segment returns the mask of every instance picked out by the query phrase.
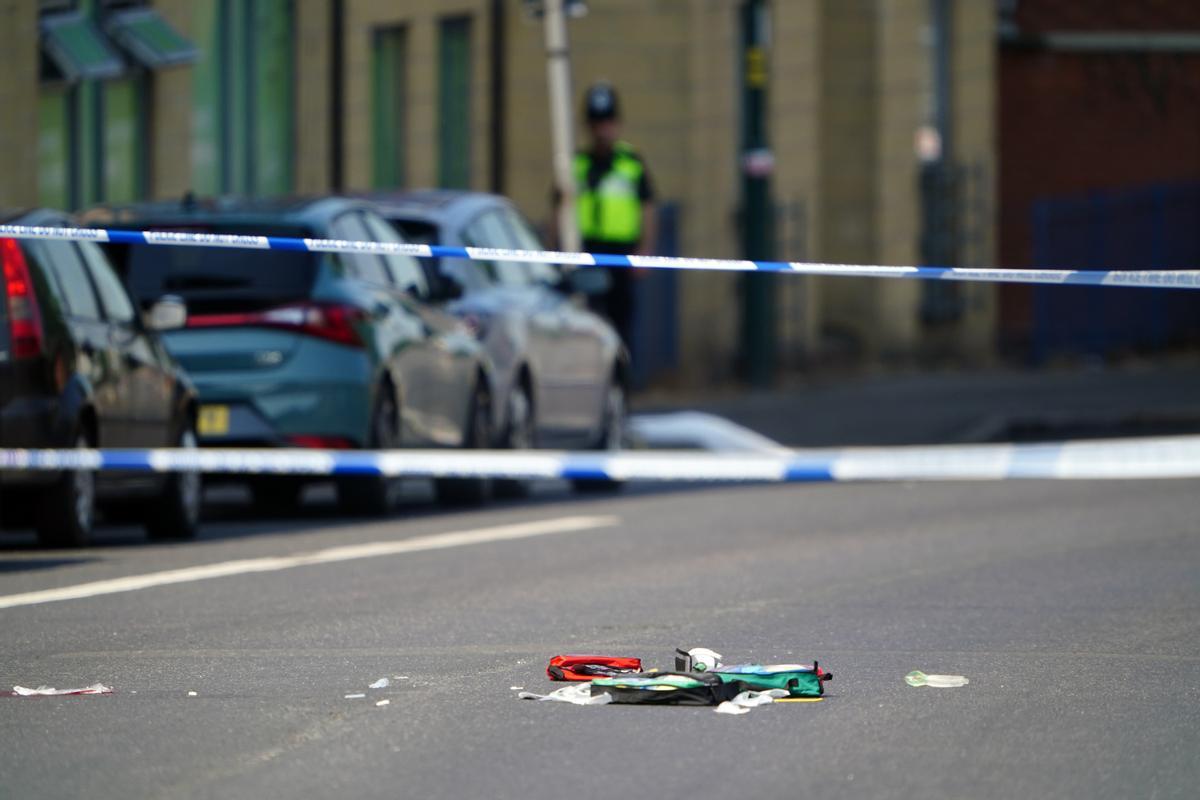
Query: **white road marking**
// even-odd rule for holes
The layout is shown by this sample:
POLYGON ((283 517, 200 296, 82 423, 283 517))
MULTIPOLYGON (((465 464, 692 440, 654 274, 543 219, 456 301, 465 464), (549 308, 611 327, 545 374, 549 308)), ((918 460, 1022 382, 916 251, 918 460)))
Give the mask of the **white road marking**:
POLYGON ((52 589, 0 596, 0 609, 40 604, 134 591, 160 586, 193 582, 229 576, 277 571, 298 567, 467 546, 486 543, 589 530, 618 525, 620 520, 614 516, 574 516, 532 521, 478 529, 430 535, 399 541, 386 541, 342 546, 288 556, 263 557, 230 561, 86 583, 52 589))

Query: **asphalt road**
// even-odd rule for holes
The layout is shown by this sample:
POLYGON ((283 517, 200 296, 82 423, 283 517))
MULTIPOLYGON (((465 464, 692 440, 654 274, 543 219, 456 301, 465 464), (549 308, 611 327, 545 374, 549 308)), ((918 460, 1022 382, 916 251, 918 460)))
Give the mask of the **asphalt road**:
POLYGON ((437 798, 687 797, 1192 798, 1200 782, 1200 503, 1195 482, 1167 482, 766 486, 644 491, 594 501, 551 490, 538 500, 470 513, 436 512, 419 505, 394 521, 355 524, 318 505, 290 520, 247 520, 225 507, 197 543, 153 547, 120 528, 102 533, 97 547, 79 552, 40 552, 20 537, 0 540, 0 602, 31 603, 0 609, 0 686, 112 684, 112 696, 0 698, 0 797, 437 798), (650 664, 669 665, 674 647, 704 645, 735 661, 819 660, 836 675, 823 702, 766 706, 733 718, 705 708, 581 707, 517 700, 514 685, 545 692, 544 662, 557 653, 588 651, 642 656, 650 664), (969 676, 959 689, 910 688, 902 677, 913 668, 969 676), (29 593, 97 581, 115 593, 46 603, 29 593), (170 584, 140 589, 122 578, 179 569, 170 584), (388 689, 367 689, 380 676, 392 679, 388 689))

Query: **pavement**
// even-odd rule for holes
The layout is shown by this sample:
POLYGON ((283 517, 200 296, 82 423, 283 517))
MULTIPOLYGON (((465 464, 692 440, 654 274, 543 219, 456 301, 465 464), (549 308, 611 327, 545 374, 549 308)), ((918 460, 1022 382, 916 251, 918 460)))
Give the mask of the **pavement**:
POLYGON ((46 552, 18 536, 2 540, 0 602, 26 602, 0 610, 0 686, 110 684, 114 695, 0 699, 0 786, 5 797, 174 798, 353 797, 505 798, 636 797, 1192 798, 1200 781, 1200 625, 1200 541, 1195 481, 795 485, 674 488, 632 487, 622 496, 590 500, 547 485, 531 501, 451 514, 414 499, 397 519, 366 523, 342 519, 320 497, 291 518, 261 519, 230 502, 214 506, 200 541, 172 546, 146 544, 138 532, 112 527, 88 550, 46 552), (730 659, 767 662, 817 659, 836 675, 822 703, 768 705, 736 718, 706 708, 580 707, 518 700, 513 686, 545 692, 544 663, 558 652, 600 651, 667 665, 676 646, 709 646, 730 659), (902 676, 917 669, 969 676, 970 685, 956 689, 911 688, 902 676), (47 603, 43 590, 93 594, 47 603), (367 689, 380 676, 392 680, 388 689, 367 689))
POLYGON ((1169 435, 1200 432, 1200 357, 1127 363, 1108 367, 835 375, 824 374, 768 391, 739 391, 699 398, 650 393, 634 399, 637 411, 647 414, 684 411, 710 413, 746 427, 771 440, 792 447, 822 447, 1028 441, 1139 435, 1169 435))

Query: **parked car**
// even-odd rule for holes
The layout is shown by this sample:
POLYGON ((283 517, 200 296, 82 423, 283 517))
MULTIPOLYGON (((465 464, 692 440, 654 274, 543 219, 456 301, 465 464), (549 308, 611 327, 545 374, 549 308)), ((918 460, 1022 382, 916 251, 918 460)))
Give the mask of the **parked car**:
MULTIPOLYGON (((161 343, 158 333, 184 325, 187 310, 181 301, 164 293, 154 296, 146 316, 139 314, 101 249, 92 242, 0 239, 3 279, 0 283, 0 448, 111 448, 196 447, 196 392, 161 343)), ((94 526, 97 502, 140 518, 151 539, 185 539, 196 535, 201 501, 201 479, 197 473, 172 474, 8 471, 0 473, 0 510, 7 525, 35 524, 41 544, 52 546, 85 545, 94 526)), ((67 217, 50 211, 0 214, 6 224, 54 226, 68 225, 67 217)))
MULTIPOLYGON (((188 372, 199 391, 198 433, 201 446, 352 448, 443 447, 488 447, 494 429, 493 380, 482 349, 461 322, 437 308, 427 276, 417 260, 404 255, 338 254, 184 246, 122 245, 110 248, 135 300, 145 303, 166 292, 183 297, 191 311, 185 328, 167 334, 164 344, 188 372)), ((91 214, 93 221, 127 229, 403 242, 396 232, 364 202, 337 198, 261 201, 233 200, 150 204, 91 214)), ((386 514, 397 498, 399 481, 372 476, 348 476, 337 479, 338 500, 347 513, 386 514)), ((296 504, 307 477, 262 477, 250 483, 256 502, 273 507, 296 504)), ((451 503, 480 503, 489 495, 490 481, 479 479, 437 480, 438 498, 451 503)))
MULTIPOLYGON (((443 308, 472 325, 496 367, 495 396, 504 398, 500 442, 506 448, 552 447, 615 451, 621 446, 626 422, 629 373, 628 353, 615 329, 605 320, 583 307, 578 295, 608 277, 597 269, 566 271, 557 265, 444 258, 425 262, 431 282, 445 284, 443 308)), ((536 232, 507 198, 483 193, 439 190, 372 197, 382 215, 410 241, 433 244, 532 250, 545 249, 536 232)), ((619 484, 601 481, 578 481, 577 490, 611 490, 619 484)), ((506 482, 500 486, 511 493, 521 493, 521 483, 506 482)))

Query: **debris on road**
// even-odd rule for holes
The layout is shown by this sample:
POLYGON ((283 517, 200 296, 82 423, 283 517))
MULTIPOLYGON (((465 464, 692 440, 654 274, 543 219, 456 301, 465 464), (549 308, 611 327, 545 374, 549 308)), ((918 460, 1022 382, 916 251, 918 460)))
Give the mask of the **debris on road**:
POLYGON ((711 671, 721 666, 722 655, 708 648, 696 647, 686 651, 680 648, 676 650, 675 665, 678 672, 695 672, 711 671))
POLYGON ((186 695, 190 697, 194 697, 198 696, 198 692, 194 691, 189 691, 186 695))
POLYGON ((551 659, 547 673, 551 680, 576 682, 545 695, 521 691, 518 698, 565 702, 578 705, 619 704, 687 705, 715 706, 720 713, 740 715, 757 706, 785 700, 821 700, 824 693, 823 684, 833 677, 815 661, 811 664, 751 664, 723 665, 721 654, 707 648, 692 648, 688 650, 676 649, 675 672, 640 671, 641 662, 639 658, 590 655, 560 655, 551 659))
POLYGON ((562 702, 578 705, 603 705, 613 702, 613 698, 608 693, 593 693, 592 683, 578 683, 566 686, 544 695, 540 695, 530 692, 523 691, 518 694, 519 699, 562 702))
POLYGON ((382 707, 386 706, 390 704, 390 700, 384 699, 375 703, 376 707, 382 707))
POLYGON ((19 686, 13 686, 12 696, 55 696, 109 694, 113 692, 113 688, 99 682, 88 687, 73 689, 58 689, 44 685, 39 686, 35 689, 19 686))
POLYGON ((344 699, 361 699, 366 697, 365 693, 353 693, 344 695, 344 699))
POLYGON ((596 677, 608 677, 625 674, 635 674, 642 671, 642 663, 640 658, 597 655, 558 655, 551 659, 547 668, 547 676, 554 681, 589 681, 596 677))
POLYGON ((957 688, 969 684, 969 679, 960 675, 928 675, 918 670, 914 670, 905 676, 905 680, 910 686, 917 687, 927 686, 935 688, 957 688))
POLYGON ((369 685, 368 689, 374 689, 387 688, 390 684, 390 680, 385 677, 379 679, 373 683, 369 685))

